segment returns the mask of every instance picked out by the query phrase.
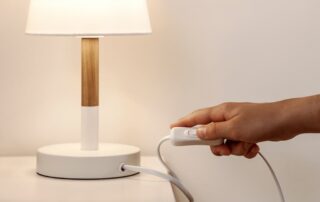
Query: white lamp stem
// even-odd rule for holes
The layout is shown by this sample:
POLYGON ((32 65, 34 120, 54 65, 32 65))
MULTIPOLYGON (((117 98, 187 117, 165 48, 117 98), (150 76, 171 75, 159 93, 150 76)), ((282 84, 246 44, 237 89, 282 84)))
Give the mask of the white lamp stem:
POLYGON ((98 150, 99 142, 99 107, 82 107, 82 112, 81 117, 82 115, 81 132, 81 136, 82 134, 81 141, 81 150, 98 150))
POLYGON ((83 38, 82 41, 82 116, 81 147, 82 150, 98 150, 99 144, 99 95, 99 38, 83 38))

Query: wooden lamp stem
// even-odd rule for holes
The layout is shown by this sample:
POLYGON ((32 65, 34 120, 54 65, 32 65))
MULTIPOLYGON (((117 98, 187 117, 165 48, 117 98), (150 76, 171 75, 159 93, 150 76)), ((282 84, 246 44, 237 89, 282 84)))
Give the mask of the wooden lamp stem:
POLYGON ((99 98, 99 38, 83 38, 82 41, 82 104, 82 135, 81 144, 82 150, 98 150, 98 126, 99 118, 98 114, 99 98))
POLYGON ((87 38, 83 39, 82 40, 82 106, 98 106, 99 104, 99 39, 97 38, 87 38))

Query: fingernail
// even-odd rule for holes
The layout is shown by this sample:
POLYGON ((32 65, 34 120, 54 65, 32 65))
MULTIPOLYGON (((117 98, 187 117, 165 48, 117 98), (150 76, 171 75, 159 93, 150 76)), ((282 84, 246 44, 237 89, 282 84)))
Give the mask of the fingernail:
POLYGON ((203 128, 198 128, 197 131, 197 136, 202 139, 205 137, 206 129, 205 127, 201 127, 203 128))

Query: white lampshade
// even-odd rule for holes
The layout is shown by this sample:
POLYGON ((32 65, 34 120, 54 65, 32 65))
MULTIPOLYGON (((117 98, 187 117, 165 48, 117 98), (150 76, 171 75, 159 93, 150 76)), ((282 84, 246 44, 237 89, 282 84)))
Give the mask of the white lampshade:
POLYGON ((30 4, 29 13, 26 30, 26 34, 45 35, 98 36, 117 34, 144 34, 151 33, 151 29, 149 17, 146 0, 31 0, 30 4))

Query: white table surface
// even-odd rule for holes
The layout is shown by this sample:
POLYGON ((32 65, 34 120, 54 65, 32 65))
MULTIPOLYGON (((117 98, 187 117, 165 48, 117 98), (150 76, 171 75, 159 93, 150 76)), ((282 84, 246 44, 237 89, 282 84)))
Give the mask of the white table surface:
MULTIPOLYGON (((168 182, 153 176, 142 174, 124 178, 101 180, 72 180, 56 179, 40 176, 35 173, 35 169, 36 161, 35 157, 29 156, 25 157, 0 157, 0 202, 68 202, 130 202, 174 202, 175 200, 171 185, 168 182)), ((158 169, 156 170, 165 171, 156 157, 142 157, 141 161, 143 166, 158 169)))

